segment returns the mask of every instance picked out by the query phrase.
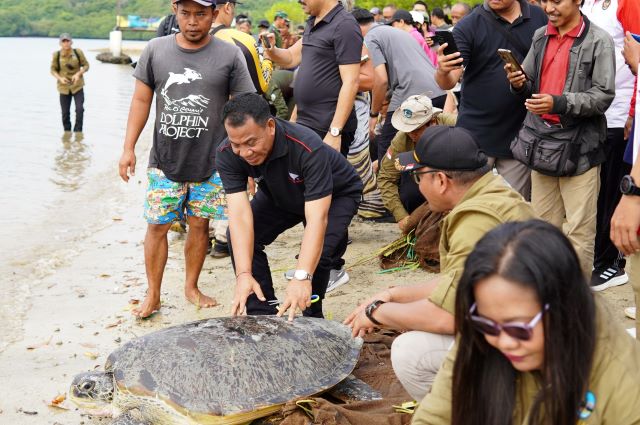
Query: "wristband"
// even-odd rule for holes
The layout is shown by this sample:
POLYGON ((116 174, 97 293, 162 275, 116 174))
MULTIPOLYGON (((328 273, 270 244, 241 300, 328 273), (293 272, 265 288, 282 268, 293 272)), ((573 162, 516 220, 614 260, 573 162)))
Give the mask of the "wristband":
POLYGON ((385 303, 384 301, 380 300, 375 300, 365 308, 365 314, 368 319, 373 323, 378 326, 382 326, 383 325, 372 316, 374 311, 381 305, 385 303))
POLYGON ((380 114, 379 112, 377 113, 370 112, 369 114, 370 118, 378 118, 380 114))
POLYGON ((237 274, 236 273, 236 277, 237 279, 240 275, 245 274, 251 274, 251 271, 245 271, 241 272, 237 274))

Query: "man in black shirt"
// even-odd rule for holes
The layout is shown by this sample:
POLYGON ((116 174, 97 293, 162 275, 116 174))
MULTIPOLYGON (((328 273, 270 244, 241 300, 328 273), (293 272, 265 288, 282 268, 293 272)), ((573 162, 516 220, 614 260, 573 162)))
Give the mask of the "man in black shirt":
MULTIPOLYGON (((314 130, 326 143, 346 156, 355 133, 357 122, 354 107, 355 96, 358 88, 361 56, 363 41, 360 29, 356 21, 337 0, 300 0, 304 11, 311 16, 307 21, 303 38, 287 49, 272 48, 265 50, 265 55, 278 65, 285 69, 291 69, 299 65, 294 91, 297 107, 297 122, 314 130)), ((273 37, 270 44, 274 45, 273 37)))
POLYGON ((523 0, 506 0, 490 1, 486 0, 484 4, 476 8, 453 28, 453 35, 459 52, 444 56, 442 45, 438 52, 438 67, 435 77, 439 86, 446 90, 453 88, 460 79, 464 68, 457 126, 465 128, 472 133, 482 149, 491 159, 500 174, 529 201, 531 193, 529 169, 511 156, 510 145, 520 128, 526 114, 523 97, 511 94, 508 84, 501 80, 504 75, 504 63, 496 52, 499 48, 511 50, 517 60, 521 63, 529 50, 535 30, 547 24, 547 18, 541 8, 532 6, 523 0))
POLYGON ((258 95, 248 94, 234 97, 224 107, 223 120, 228 136, 218 149, 216 162, 226 193, 228 203, 231 250, 236 277, 236 287, 231 314, 242 314, 246 308, 247 314, 275 314, 273 281, 264 248, 271 243, 284 231, 304 221, 305 228, 294 278, 288 284, 285 298, 279 310, 280 316, 289 308, 289 319, 293 320, 297 307, 307 316, 322 317, 322 303, 328 282, 332 259, 344 254, 347 245, 346 230, 352 218, 356 214, 362 191, 362 183, 354 168, 336 150, 329 148, 315 132, 303 126, 276 119, 271 116, 267 102, 258 95), (246 189, 249 176, 257 182, 258 190, 254 198, 249 202, 246 189), (320 301, 311 304, 311 294, 319 296, 320 301))

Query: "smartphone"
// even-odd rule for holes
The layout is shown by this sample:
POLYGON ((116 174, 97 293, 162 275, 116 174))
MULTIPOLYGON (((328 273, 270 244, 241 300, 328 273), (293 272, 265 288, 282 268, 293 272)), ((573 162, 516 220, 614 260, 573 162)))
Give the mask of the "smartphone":
POLYGON ((439 31, 435 31, 435 35, 432 37, 435 43, 441 45, 447 43, 448 45, 443 52, 445 55, 449 55, 459 51, 458 49, 453 36, 452 32, 445 30, 441 30, 439 31))
POLYGON ((529 81, 529 78, 524 71, 524 70, 513 54, 511 50, 505 49, 498 49, 497 52, 498 54, 505 63, 511 65, 513 71, 521 71, 529 81))
POLYGON ((265 34, 261 35, 260 34, 260 38, 262 42, 262 43, 266 49, 271 49, 271 44, 267 35, 265 34))

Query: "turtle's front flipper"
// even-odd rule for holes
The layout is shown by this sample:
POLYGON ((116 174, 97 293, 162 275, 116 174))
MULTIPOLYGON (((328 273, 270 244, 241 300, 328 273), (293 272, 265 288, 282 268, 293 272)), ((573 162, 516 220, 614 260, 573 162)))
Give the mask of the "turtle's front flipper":
POLYGON ((152 425, 151 423, 137 418, 129 411, 127 411, 116 417, 112 421, 109 425, 152 425))
POLYGON ((361 380, 352 375, 350 375, 328 391, 330 395, 338 399, 346 402, 351 401, 365 401, 378 400, 382 399, 381 393, 377 391, 361 380))

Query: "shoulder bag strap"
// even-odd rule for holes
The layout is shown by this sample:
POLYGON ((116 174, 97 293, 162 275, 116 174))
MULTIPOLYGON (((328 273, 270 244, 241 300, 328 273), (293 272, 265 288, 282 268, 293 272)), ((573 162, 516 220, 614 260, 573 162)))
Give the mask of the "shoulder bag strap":
POLYGON ((500 31, 516 50, 521 54, 522 58, 525 58, 530 48, 524 46, 521 42, 517 39, 502 25, 496 19, 491 12, 487 11, 483 5, 478 6, 483 17, 487 19, 496 29, 500 31))

